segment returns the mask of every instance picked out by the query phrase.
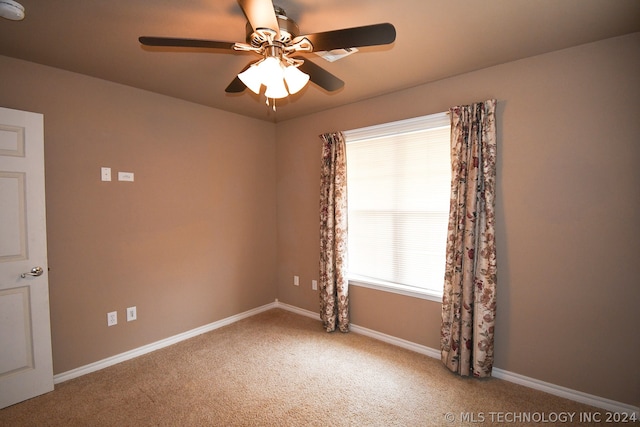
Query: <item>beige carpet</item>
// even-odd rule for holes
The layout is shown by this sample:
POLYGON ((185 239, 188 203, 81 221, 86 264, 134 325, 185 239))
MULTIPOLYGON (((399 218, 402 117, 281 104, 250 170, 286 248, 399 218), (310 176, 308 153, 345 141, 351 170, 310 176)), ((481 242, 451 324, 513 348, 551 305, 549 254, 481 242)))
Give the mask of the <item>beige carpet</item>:
POLYGON ((324 332, 319 321, 281 310, 271 310, 228 326, 120 364, 57 385, 55 391, 0 411, 0 426, 363 426, 535 425, 531 423, 514 423, 515 417, 534 413, 548 417, 563 413, 576 413, 573 422, 562 425, 578 425, 578 414, 604 411, 496 379, 482 380, 461 378, 449 372, 437 360, 360 335, 324 332))

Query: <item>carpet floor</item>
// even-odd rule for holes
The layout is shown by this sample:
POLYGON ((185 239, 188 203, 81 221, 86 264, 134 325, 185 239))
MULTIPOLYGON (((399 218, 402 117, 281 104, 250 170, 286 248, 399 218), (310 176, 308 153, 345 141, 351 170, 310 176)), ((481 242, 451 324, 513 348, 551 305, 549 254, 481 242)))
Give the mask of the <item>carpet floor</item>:
POLYGON ((579 420, 580 414, 605 413, 601 410, 495 378, 482 380, 462 378, 449 372, 438 360, 354 333, 325 333, 319 321, 279 309, 274 309, 179 343, 81 377, 58 384, 52 392, 0 410, 0 426, 341 426, 590 425, 579 420))

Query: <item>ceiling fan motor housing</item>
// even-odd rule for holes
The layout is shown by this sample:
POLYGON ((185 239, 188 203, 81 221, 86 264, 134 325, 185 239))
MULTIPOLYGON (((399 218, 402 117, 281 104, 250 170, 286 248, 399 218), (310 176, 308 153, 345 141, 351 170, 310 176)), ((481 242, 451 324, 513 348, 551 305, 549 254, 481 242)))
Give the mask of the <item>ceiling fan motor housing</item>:
POLYGON ((289 44, 295 37, 299 36, 299 28, 295 21, 286 16, 285 11, 279 7, 275 7, 276 18, 279 26, 280 37, 276 39, 276 32, 272 29, 264 28, 258 28, 255 32, 248 21, 246 27, 246 42, 255 48, 259 48, 270 41, 284 45, 289 44))

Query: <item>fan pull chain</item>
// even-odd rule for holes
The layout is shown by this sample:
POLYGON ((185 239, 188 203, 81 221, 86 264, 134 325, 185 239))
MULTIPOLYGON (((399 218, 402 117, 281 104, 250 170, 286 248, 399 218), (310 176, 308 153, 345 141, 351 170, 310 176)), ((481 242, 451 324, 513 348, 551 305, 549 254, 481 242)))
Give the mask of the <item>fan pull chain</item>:
POLYGON ((266 98, 266 102, 265 102, 267 106, 271 106, 272 109, 275 113, 276 111, 276 99, 274 98, 271 99, 271 105, 270 104, 270 98, 266 98))

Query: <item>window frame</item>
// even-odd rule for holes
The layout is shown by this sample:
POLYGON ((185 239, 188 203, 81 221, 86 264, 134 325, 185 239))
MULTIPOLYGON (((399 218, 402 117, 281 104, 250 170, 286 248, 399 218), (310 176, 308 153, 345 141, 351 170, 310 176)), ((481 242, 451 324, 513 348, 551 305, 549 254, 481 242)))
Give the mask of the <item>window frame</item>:
MULTIPOLYGON (((449 112, 442 112, 423 116, 376 125, 345 131, 343 133, 347 145, 351 142, 360 140, 393 135, 399 132, 403 132, 421 131, 427 129, 433 129, 443 127, 450 127, 449 112)), ((438 293, 431 290, 380 280, 374 278, 348 273, 348 279, 349 285, 361 287, 428 300, 442 303, 442 293, 438 293)))

